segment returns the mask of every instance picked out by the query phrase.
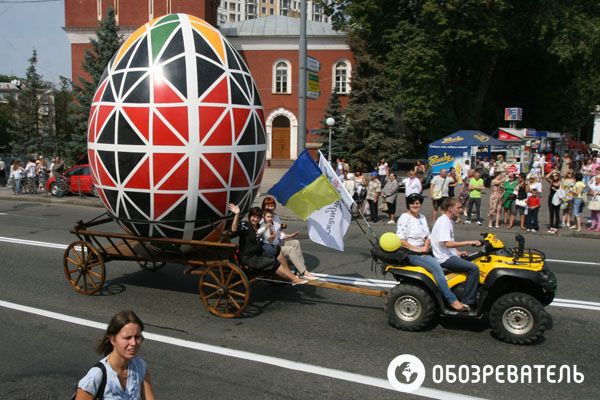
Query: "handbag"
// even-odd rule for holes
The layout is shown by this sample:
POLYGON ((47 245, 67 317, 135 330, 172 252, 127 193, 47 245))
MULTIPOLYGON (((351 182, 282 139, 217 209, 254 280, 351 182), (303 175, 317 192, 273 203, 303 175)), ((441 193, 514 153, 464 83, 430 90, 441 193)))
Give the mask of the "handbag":
POLYGON ((515 205, 519 207, 523 207, 526 208, 527 206, 527 201, 524 199, 516 199, 515 201, 515 205))
POLYGON ((439 189, 436 185, 432 191, 432 199, 434 200, 438 200, 442 198, 442 191, 446 181, 447 177, 445 177, 443 182, 440 188, 439 189))
POLYGON ((387 212, 388 210, 387 202, 384 201, 381 205, 380 208, 381 211, 383 212, 387 212))
POLYGON ((589 210, 596 211, 600 211, 600 200, 598 197, 600 196, 595 196, 592 198, 593 199, 589 201, 587 206, 589 210))

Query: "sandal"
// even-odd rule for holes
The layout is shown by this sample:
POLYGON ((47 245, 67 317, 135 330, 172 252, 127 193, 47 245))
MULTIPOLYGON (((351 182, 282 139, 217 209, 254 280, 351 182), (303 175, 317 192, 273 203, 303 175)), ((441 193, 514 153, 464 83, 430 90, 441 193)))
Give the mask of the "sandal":
POLYGON ((307 272, 303 273, 305 274, 300 275, 301 278, 306 279, 310 281, 315 281, 319 279, 318 277, 307 271, 307 272))
POLYGON ((292 286, 302 285, 307 283, 310 281, 307 279, 303 279, 300 281, 296 282, 292 282, 292 286))

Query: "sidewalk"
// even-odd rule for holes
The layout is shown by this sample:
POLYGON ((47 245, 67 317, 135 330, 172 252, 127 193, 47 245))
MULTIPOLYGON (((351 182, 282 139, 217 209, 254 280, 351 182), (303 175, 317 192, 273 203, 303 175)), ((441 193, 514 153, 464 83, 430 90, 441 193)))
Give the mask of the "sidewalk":
MULTIPOLYGON (((535 233, 528 233, 520 229, 518 225, 518 219, 515 221, 516 225, 511 229, 507 229, 503 226, 497 229, 487 227, 487 214, 489 199, 489 189, 483 190, 481 213, 483 221, 482 227, 475 224, 467 225, 458 223, 457 228, 463 231, 484 232, 489 231, 503 233, 520 233, 528 235, 557 236, 546 233, 549 220, 549 211, 547 205, 547 185, 544 185, 544 192, 542 196, 542 204, 539 215, 540 231, 535 233)), ((103 208, 100 199, 90 196, 67 195, 62 198, 58 198, 48 194, 31 194, 16 196, 8 187, 0 187, 0 200, 47 203, 84 206, 103 208)), ((253 203, 254 206, 261 206, 263 198, 268 195, 267 190, 277 183, 288 168, 266 168, 264 173, 259 192, 253 203)), ((569 237, 600 238, 600 233, 587 231, 584 227, 580 232, 563 228, 560 232, 559 236, 569 237)), ((422 209, 423 214, 427 217, 429 224, 432 224, 432 202, 427 190, 422 193, 425 197, 424 205, 422 209)), ((299 221, 300 219, 283 205, 279 204, 277 210, 282 219, 289 221, 299 221)), ((406 209, 403 192, 399 193, 396 218, 406 209)), ((387 218, 380 212, 380 221, 373 225, 377 227, 384 227, 390 231, 396 228, 385 224, 387 218)), ((586 209, 583 213, 585 222, 589 216, 590 211, 586 209)))

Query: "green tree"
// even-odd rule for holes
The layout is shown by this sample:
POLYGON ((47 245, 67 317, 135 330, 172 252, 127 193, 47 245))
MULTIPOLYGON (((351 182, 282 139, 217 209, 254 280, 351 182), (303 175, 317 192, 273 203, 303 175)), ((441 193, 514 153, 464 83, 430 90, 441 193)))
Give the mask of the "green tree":
POLYGON ((71 137, 76 131, 75 123, 78 119, 77 112, 77 106, 73 92, 71 81, 67 77, 59 76, 60 83, 58 88, 54 90, 55 106, 56 147, 54 153, 70 159, 72 154, 65 153, 65 149, 70 149, 71 137))
POLYGON ((83 68, 89 76, 89 80, 83 77, 79 77, 79 84, 74 84, 73 86, 76 103, 76 111, 73 117, 69 123, 73 129, 66 144, 65 150, 66 156, 69 160, 77 161, 85 155, 87 146, 87 123, 89 116, 92 100, 103 73, 113 56, 120 47, 122 39, 118 32, 118 27, 116 23, 114 9, 108 8, 106 15, 100 22, 96 32, 96 38, 91 40, 92 51, 86 50, 84 58, 83 68))
POLYGON ((11 143, 13 139, 12 135, 15 130, 14 121, 14 117, 15 101, 13 97, 8 97, 2 102, 0 102, 0 154, 7 154, 12 152, 12 148, 11 143))
POLYGON ((329 157, 329 133, 330 127, 325 123, 328 117, 334 118, 336 124, 331 129, 331 135, 332 139, 331 144, 331 157, 333 161, 338 157, 351 160, 351 153, 350 153, 346 138, 346 133, 345 118, 342 111, 339 95, 334 91, 331 94, 327 108, 325 111, 323 120, 321 120, 321 129, 319 141, 322 143, 321 151, 325 156, 329 157))
POLYGON ((54 125, 49 85, 43 81, 41 76, 37 72, 37 65, 38 61, 37 52, 34 48, 26 73, 26 77, 21 83, 21 89, 16 100, 13 117, 14 121, 11 145, 13 152, 21 154, 45 154, 47 143, 52 142, 52 134, 54 129, 54 125))

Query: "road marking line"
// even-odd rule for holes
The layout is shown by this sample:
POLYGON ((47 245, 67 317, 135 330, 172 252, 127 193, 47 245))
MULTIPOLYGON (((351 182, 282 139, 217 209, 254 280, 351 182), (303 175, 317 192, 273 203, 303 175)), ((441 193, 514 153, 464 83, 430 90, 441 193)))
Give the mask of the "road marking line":
MULTIPOLYGON (((380 388, 395 391, 387 380, 320 366, 244 351, 226 348, 199 342, 190 341, 148 332, 144 332, 145 339, 224 356, 246 360, 274 366, 290 370, 298 371, 331 378, 380 388)), ((108 324, 106 324, 40 309, 0 300, 0 306, 10 309, 50 318, 79 325, 105 330, 108 324)), ((478 400, 483 398, 469 396, 441 390, 421 387, 411 394, 434 399, 440 399, 457 400, 464 399, 478 400)))
MULTIPOLYGON (((355 285, 356 286, 366 286, 388 288, 394 287, 397 283, 391 280, 384 280, 356 277, 342 276, 320 273, 315 273, 315 275, 321 278, 321 281, 355 285)), ((596 302, 588 302, 579 300, 563 299, 556 298, 550 305, 554 306, 572 308, 577 308, 591 310, 600 310, 600 303, 596 302)), ((64 250, 69 246, 55 243, 28 240, 5 237, 0 237, 0 242, 4 242, 42 247, 54 248, 64 250)))
POLYGON ((547 261, 561 263, 579 264, 583 265, 600 266, 600 263, 595 262, 579 261, 567 260, 549 259, 545 259, 545 261, 547 261))

